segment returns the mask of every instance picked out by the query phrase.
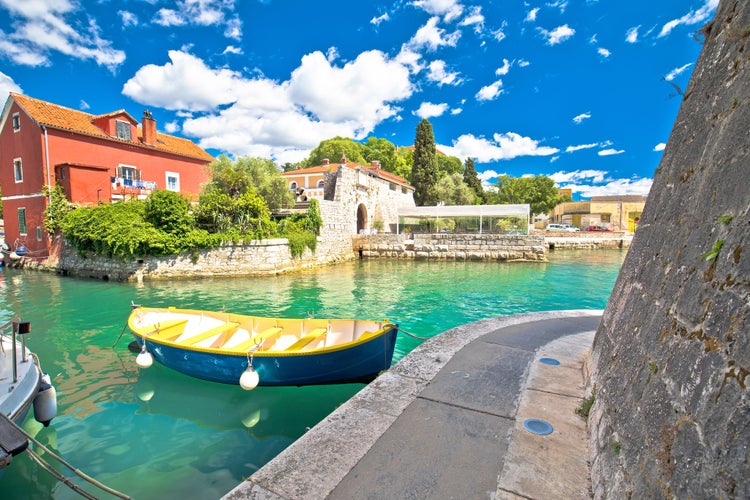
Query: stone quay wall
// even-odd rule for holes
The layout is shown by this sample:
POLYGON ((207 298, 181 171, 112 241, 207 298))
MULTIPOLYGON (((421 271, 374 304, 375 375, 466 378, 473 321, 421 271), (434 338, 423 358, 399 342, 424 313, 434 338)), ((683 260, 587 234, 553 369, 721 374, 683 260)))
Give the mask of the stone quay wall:
POLYGON ((581 232, 577 233, 560 233, 544 234, 545 243, 550 250, 563 249, 594 249, 603 248, 607 249, 622 248, 629 248, 633 238, 633 233, 617 232, 612 233, 606 232, 581 232))
POLYGON ((546 247, 543 236, 530 235, 460 234, 414 234, 413 239, 403 234, 378 234, 374 235, 356 235, 352 242, 355 252, 362 258, 381 258, 415 260, 528 261, 546 261, 546 247))

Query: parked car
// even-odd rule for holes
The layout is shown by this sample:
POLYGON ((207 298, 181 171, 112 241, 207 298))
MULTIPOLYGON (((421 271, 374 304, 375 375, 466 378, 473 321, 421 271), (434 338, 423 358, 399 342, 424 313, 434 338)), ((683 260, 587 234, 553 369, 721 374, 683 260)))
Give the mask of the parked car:
POLYGON ((565 227, 561 224, 557 224, 551 223, 546 226, 545 230, 548 231, 565 231, 565 227))
POLYGON ((578 232, 581 230, 577 227, 576 227, 571 224, 562 224, 562 225, 564 229, 563 230, 567 232, 578 232))
POLYGON ((612 229, 610 229, 605 225, 593 225, 588 227, 587 231, 598 232, 612 232, 612 229))

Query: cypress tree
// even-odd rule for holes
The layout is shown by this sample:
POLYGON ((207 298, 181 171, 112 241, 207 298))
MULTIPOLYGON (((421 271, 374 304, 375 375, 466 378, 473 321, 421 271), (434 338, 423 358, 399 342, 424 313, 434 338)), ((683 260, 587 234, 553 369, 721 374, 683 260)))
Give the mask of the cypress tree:
POLYGON ((435 205, 437 202, 437 192, 436 188, 438 173, 438 166, 433 132, 431 124, 427 119, 423 119, 417 126, 415 141, 411 181, 415 189, 414 198, 417 206, 435 205))
POLYGON ((465 168, 463 178, 465 184, 469 186, 473 191, 476 194, 479 204, 484 203, 485 196, 483 187, 476 171, 474 160, 468 157, 465 161, 465 168))

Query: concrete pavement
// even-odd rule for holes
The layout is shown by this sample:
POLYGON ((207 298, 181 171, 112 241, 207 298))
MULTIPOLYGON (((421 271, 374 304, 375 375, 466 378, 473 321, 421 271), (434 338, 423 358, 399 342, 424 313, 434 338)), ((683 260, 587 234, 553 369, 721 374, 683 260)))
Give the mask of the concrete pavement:
POLYGON ((586 427, 583 418, 574 413, 584 396, 584 367, 602 311, 555 311, 494 318, 454 328, 429 339, 223 498, 230 500, 246 499, 457 498, 589 498, 586 427), (540 419, 552 426, 552 432, 543 436, 527 430, 523 423, 528 419, 540 419), (553 359, 560 364, 546 364, 541 358, 553 359))

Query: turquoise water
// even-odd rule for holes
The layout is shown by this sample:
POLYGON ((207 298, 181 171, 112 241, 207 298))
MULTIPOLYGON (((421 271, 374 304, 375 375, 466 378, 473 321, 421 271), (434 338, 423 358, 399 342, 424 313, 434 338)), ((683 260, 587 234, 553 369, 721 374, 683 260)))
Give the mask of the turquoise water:
MULTIPOLYGON (((261 387, 246 393, 240 387, 192 379, 158 365, 142 370, 126 347, 132 338, 126 331, 114 349, 133 302, 151 306, 177 306, 273 316, 304 317, 386 318, 398 322, 405 331, 429 337, 461 324, 501 315, 547 310, 604 308, 626 252, 615 250, 552 252, 549 263, 404 262, 358 261, 291 275, 257 278, 183 280, 167 282, 147 282, 142 285, 83 280, 49 274, 5 269, 0 276, 0 324, 17 314, 32 324, 27 343, 39 356, 58 393, 59 415, 46 430, 29 418, 25 426, 64 460, 105 484, 138 499, 187 498, 218 498, 236 486, 363 387, 359 384, 307 387, 261 387)), ((0 481, 0 499, 81 498, 66 486, 56 482, 25 455, 16 458, 0 481)), ((394 364, 420 342, 401 334, 397 342, 394 364)), ((84 487, 101 498, 114 498, 91 487, 84 487)), ((85 482, 66 472, 77 485, 85 482)))

